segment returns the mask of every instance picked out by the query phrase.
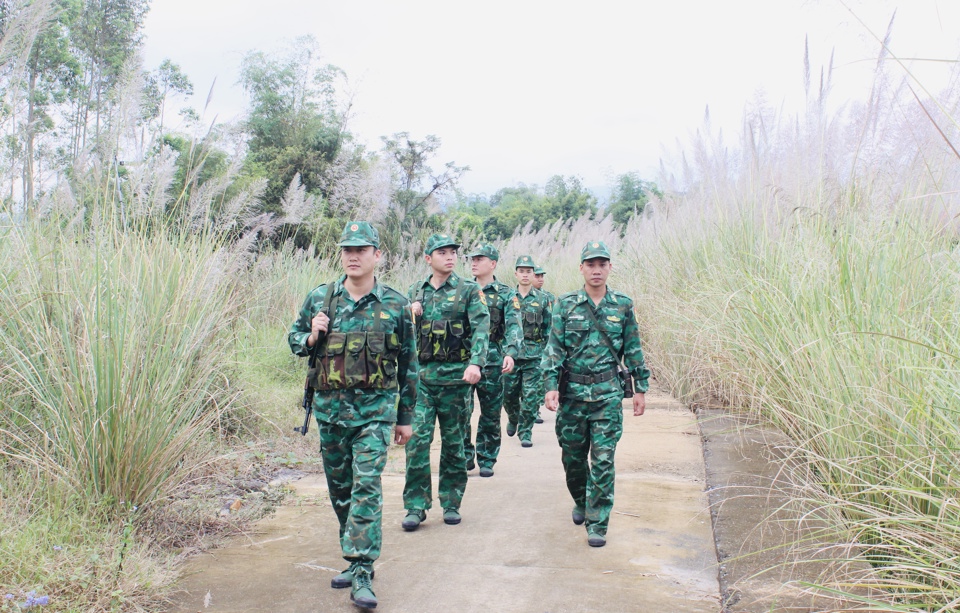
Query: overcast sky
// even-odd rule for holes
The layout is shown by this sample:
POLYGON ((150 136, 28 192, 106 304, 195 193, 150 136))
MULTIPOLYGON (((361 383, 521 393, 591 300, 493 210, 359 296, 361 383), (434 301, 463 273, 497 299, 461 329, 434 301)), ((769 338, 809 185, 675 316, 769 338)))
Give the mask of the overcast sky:
MULTIPOLYGON (((835 101, 863 95, 878 47, 869 30, 881 38, 896 9, 891 50, 904 57, 956 60, 960 52, 960 0, 845 0, 846 5, 868 24, 864 28, 839 0, 526 0, 467 2, 448 0, 153 0, 145 27, 145 64, 153 69, 166 57, 179 64, 195 84, 195 99, 174 103, 202 108, 215 78, 213 97, 205 119, 236 120, 247 103, 237 83, 241 57, 250 50, 278 51, 299 35, 312 34, 318 40, 324 60, 346 70, 355 98, 350 130, 372 148, 379 148, 379 137, 406 130, 417 139, 431 133, 443 140, 439 160, 472 167, 462 183, 467 192, 490 192, 519 182, 542 185, 553 174, 579 175, 588 186, 603 188, 613 175, 634 170, 653 180, 661 157, 701 127, 708 104, 713 123, 735 133, 746 103, 762 91, 769 103, 793 109, 802 105, 804 37, 809 36, 812 67, 816 74, 835 48, 835 101)), ((936 86, 946 63, 913 63, 913 71, 936 86)))

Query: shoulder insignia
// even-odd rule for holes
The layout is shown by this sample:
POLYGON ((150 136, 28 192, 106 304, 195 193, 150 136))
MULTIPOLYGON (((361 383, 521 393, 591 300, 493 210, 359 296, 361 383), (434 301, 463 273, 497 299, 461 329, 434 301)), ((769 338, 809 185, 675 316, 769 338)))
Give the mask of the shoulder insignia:
POLYGON ((487 300, 486 295, 482 290, 478 292, 480 300, 483 305, 487 305, 487 300))
POLYGON ((519 299, 516 295, 514 295, 513 300, 513 305, 515 309, 520 309, 521 307, 519 299))

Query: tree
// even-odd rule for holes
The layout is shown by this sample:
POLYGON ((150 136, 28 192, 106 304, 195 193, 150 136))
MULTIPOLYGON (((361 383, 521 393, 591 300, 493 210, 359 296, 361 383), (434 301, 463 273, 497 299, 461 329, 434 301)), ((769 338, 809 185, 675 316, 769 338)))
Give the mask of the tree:
POLYGON ((159 118, 158 134, 162 135, 166 101, 170 95, 193 95, 193 84, 179 66, 168 58, 163 60, 157 70, 144 75, 144 88, 143 119, 147 121, 159 118))
POLYGON ((265 212, 280 213, 280 202, 292 179, 298 175, 308 194, 325 195, 326 175, 344 143, 350 136, 345 127, 349 105, 341 105, 337 100, 335 82, 346 75, 334 65, 318 65, 318 44, 312 36, 295 39, 291 52, 283 56, 275 57, 260 51, 249 52, 243 59, 241 69, 241 84, 250 98, 250 113, 245 125, 249 138, 244 170, 245 175, 268 180, 264 201, 265 212))
POLYGON ((637 172, 630 172, 618 176, 610 201, 607 206, 607 212, 612 216, 614 221, 618 226, 623 227, 629 222, 632 217, 642 213, 649 199, 649 194, 663 196, 656 184, 642 180, 637 172))
POLYGON ((407 132, 400 132, 388 137, 380 137, 384 144, 383 153, 392 165, 394 181, 393 190, 385 221, 385 245, 388 250, 395 251, 404 239, 414 241, 426 234, 440 229, 442 221, 437 211, 442 197, 455 192, 459 179, 469 170, 469 166, 458 166, 453 162, 446 162, 440 172, 435 172, 429 164, 441 145, 440 138, 430 134, 422 141, 413 140, 407 132))

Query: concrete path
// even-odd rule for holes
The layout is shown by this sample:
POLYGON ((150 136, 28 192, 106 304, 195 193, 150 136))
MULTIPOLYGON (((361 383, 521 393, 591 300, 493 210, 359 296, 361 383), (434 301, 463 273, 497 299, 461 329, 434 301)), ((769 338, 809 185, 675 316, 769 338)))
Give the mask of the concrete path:
MULTIPOLYGON (((534 427, 534 447, 521 449, 518 439, 505 437, 494 478, 481 478, 472 470, 462 506, 463 523, 454 527, 443 524, 439 507, 434 507, 419 530, 408 534, 399 527, 404 514, 401 498, 404 460, 402 449, 393 448, 383 480, 385 493, 383 554, 377 564, 374 588, 380 603, 376 611, 417 613, 528 612, 711 612, 720 611, 716 553, 704 485, 703 459, 695 415, 670 397, 656 392, 647 395, 647 414, 636 419, 625 407, 625 431, 617 452, 616 500, 606 548, 588 548, 585 529, 570 522, 571 501, 565 487, 552 413, 544 411, 545 423, 534 427)), ((170 612, 316 612, 359 611, 349 601, 349 589, 332 590, 329 579, 345 567, 339 551, 337 521, 327 499, 323 476, 311 476, 296 483, 297 496, 273 516, 256 524, 256 532, 234 540, 226 547, 201 554, 189 562, 170 612)), ((436 447, 432 456, 436 472, 436 447)))

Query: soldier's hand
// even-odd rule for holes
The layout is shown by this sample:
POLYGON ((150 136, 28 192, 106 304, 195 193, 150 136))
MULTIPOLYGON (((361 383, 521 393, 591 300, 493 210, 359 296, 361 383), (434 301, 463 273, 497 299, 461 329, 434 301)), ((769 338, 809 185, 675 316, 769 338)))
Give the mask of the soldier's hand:
POLYGON ((306 344, 311 347, 315 345, 318 339, 320 334, 327 333, 330 319, 324 312, 319 312, 311 321, 311 334, 306 344))
POLYGON ((416 317, 420 317, 423 313, 423 308, 421 302, 418 301, 411 304, 411 311, 416 317))
POLYGON ((502 368, 501 372, 505 374, 512 372, 515 365, 514 359, 509 356, 505 356, 503 361, 502 368))
POLYGON ((480 381, 481 375, 481 370, 479 366, 472 364, 465 369, 462 379, 469 384, 474 385, 480 381))
POLYGON ((632 397, 633 403, 633 408, 634 416, 642 416, 645 411, 645 395, 642 393, 637 393, 632 397))
POLYGON ((395 425, 394 432, 394 443, 398 445, 404 445, 411 439, 413 431, 412 430, 412 425, 395 425))
POLYGON ((559 404, 559 392, 555 390, 546 393, 545 398, 544 405, 546 409, 555 412, 558 410, 559 404))

